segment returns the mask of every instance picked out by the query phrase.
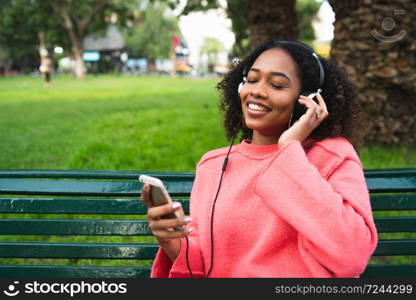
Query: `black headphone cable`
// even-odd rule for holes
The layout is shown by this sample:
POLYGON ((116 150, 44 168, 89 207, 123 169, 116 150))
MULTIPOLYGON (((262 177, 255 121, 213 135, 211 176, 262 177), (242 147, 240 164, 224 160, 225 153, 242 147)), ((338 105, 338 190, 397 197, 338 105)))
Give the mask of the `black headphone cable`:
MULTIPOLYGON (((215 206, 219 192, 221 187, 223 176, 227 166, 229 159, 229 155, 235 139, 238 133, 238 131, 233 137, 227 153, 226 157, 223 162, 222 171, 219 184, 213 204, 211 214, 211 229, 210 227, 211 233, 211 252, 210 267, 206 276, 206 278, 208 278, 211 272, 213 265, 214 246, 213 231, 213 221, 215 206)), ((189 273, 191 277, 192 278, 193 278, 193 274, 190 266, 189 259, 189 241, 187 236, 185 236, 186 242, 186 262, 189 273)))
POLYGON ((233 137, 227 153, 226 157, 223 162, 222 171, 219 184, 213 204, 211 214, 211 226, 210 230, 211 244, 211 250, 210 267, 207 273, 206 278, 208 278, 211 272, 213 267, 214 249, 213 225, 215 207, 218 195, 221 187, 223 176, 227 166, 229 159, 229 155, 234 142, 234 140, 238 133, 236 133, 233 137))

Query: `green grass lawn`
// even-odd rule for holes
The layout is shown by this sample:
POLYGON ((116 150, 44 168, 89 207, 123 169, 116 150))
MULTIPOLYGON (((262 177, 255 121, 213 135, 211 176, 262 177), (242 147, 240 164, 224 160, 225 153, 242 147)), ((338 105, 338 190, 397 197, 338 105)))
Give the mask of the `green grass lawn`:
POLYGON ((77 81, 70 77, 54 78, 51 87, 44 87, 40 79, 24 78, 0 79, 0 133, 1 147, 0 168, 90 169, 192 171, 202 154, 209 150, 226 144, 218 108, 218 94, 215 89, 217 80, 211 80, 135 77, 100 76, 90 77, 83 81, 77 81))
MULTIPOLYGON (((21 77, 0 79, 0 138, 1 144, 0 169, 17 168, 128 170, 159 171, 193 171, 202 154, 209 150, 228 145, 222 124, 222 116, 218 108, 219 96, 215 86, 219 79, 192 79, 161 77, 122 77, 106 75, 97 77, 89 76, 82 82, 67 76, 55 77, 50 87, 44 87, 40 78, 21 77)), ((416 166, 416 156, 415 145, 403 145, 391 147, 366 147, 359 150, 365 168, 395 168, 416 166)))

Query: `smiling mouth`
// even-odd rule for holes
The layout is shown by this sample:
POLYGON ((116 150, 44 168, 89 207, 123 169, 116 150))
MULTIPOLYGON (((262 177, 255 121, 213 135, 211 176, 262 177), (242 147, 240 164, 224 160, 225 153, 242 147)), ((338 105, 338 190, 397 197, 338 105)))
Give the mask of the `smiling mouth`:
POLYGON ((271 109, 262 105, 257 104, 255 103, 249 102, 247 105, 248 109, 255 112, 270 112, 271 110, 271 109))
POLYGON ((271 111, 271 110, 267 108, 256 104, 250 103, 248 105, 249 110, 250 109, 256 111, 262 111, 266 112, 271 111))

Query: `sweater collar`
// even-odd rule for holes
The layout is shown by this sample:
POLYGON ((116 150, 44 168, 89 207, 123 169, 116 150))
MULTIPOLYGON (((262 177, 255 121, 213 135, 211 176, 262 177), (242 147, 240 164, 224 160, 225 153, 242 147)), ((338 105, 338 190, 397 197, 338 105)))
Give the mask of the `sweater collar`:
POLYGON ((251 144, 250 140, 245 139, 238 145, 237 149, 239 152, 247 156, 257 158, 262 158, 267 157, 277 152, 278 148, 278 144, 262 145, 257 145, 251 144))
MULTIPOLYGON (((271 156, 276 153, 277 153, 279 148, 278 144, 262 145, 257 145, 251 144, 251 140, 245 139, 241 141, 241 143, 237 145, 237 151, 247 156, 255 158, 265 158, 271 156)), ((314 140, 310 138, 308 138, 308 139, 302 142, 302 147, 306 150, 308 150, 314 142, 314 140)))

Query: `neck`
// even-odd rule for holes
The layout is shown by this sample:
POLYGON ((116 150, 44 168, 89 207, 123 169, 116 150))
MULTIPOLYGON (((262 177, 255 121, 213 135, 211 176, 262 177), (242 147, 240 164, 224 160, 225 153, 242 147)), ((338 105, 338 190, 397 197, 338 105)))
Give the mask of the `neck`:
POLYGON ((256 145, 264 145, 277 144, 280 136, 280 133, 278 136, 272 135, 262 135, 257 132, 258 131, 253 131, 253 135, 252 139, 251 144, 256 145))

